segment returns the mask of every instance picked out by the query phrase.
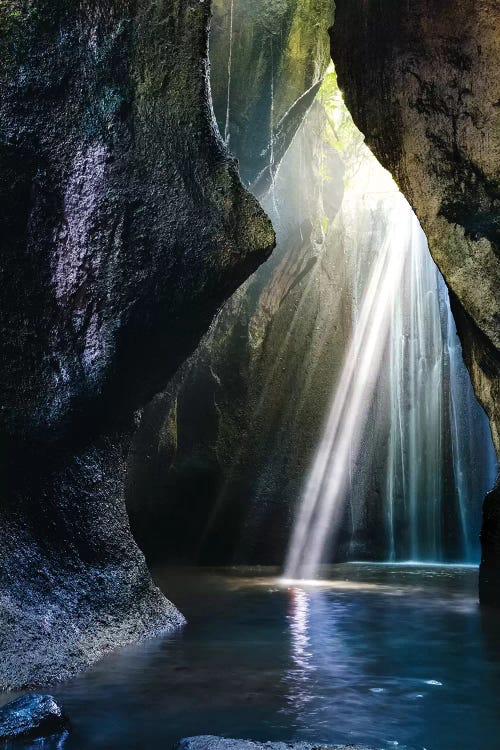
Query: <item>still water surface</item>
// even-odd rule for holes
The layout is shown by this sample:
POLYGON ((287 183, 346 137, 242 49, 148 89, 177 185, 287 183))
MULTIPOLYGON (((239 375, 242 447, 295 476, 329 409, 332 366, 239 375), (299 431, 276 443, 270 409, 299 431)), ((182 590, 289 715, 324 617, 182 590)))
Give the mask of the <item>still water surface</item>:
POLYGON ((268 569, 156 571, 157 581, 188 617, 189 624, 179 633, 110 655, 83 677, 51 691, 63 704, 73 721, 72 733, 60 746, 66 750, 169 750, 179 738, 196 734, 215 734, 264 740, 310 740, 323 743, 362 742, 381 748, 425 750, 500 750, 500 617, 495 613, 481 612, 476 604, 477 569, 345 564, 328 569, 329 581, 312 585, 280 584, 268 569))

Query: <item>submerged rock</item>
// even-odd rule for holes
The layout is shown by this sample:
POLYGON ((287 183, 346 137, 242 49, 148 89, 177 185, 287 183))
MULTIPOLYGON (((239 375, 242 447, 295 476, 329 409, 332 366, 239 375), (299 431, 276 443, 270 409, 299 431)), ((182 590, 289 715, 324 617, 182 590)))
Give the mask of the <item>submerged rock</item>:
POLYGON ((284 743, 286 742, 257 742, 249 740, 228 739, 215 736, 199 736, 181 740, 178 744, 176 750, 373 750, 366 746, 356 745, 328 745, 300 742, 284 743))
POLYGON ((63 711, 52 696, 31 694, 22 697, 0 708, 0 741, 27 738, 39 738, 61 733, 69 727, 69 721, 63 711))

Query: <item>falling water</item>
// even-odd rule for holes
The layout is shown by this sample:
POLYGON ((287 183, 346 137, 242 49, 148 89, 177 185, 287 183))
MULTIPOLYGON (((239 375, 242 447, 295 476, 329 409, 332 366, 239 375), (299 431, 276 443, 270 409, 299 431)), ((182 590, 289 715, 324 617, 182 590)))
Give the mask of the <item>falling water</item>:
POLYGON ((352 332, 340 376, 336 379, 327 418, 298 507, 287 554, 284 575, 288 579, 317 577, 319 565, 335 557, 333 546, 341 528, 345 528, 346 508, 351 516, 353 550, 360 550, 359 533, 366 521, 367 488, 376 473, 386 480, 377 480, 382 497, 380 534, 385 534, 386 560, 445 561, 444 540, 460 529, 453 560, 476 563, 478 556, 477 502, 494 479, 495 461, 487 419, 474 398, 451 313, 447 288, 430 255, 424 233, 410 207, 388 175, 365 148, 361 167, 345 196, 342 208, 345 233, 353 236, 349 254, 343 259, 351 278, 352 332), (490 462, 489 468, 475 476, 472 467, 490 462), (366 248, 366 223, 375 240, 366 248), (458 517, 451 532, 447 517, 458 517), (474 455, 474 440, 482 447, 474 455))
MULTIPOLYGON (((302 98, 315 102, 291 141, 283 136, 307 108, 300 97, 277 122, 279 72, 271 36, 264 41, 268 64, 264 126, 269 144, 260 155, 267 163, 251 185, 277 229, 278 249, 270 262, 259 271, 249 302, 248 337, 258 374, 251 383, 249 411, 254 417, 248 429, 256 447, 249 455, 252 499, 244 530, 249 549, 281 502, 287 508, 298 499, 285 567, 288 578, 314 578, 321 563, 342 559, 478 562, 480 503, 493 482, 495 459, 487 419, 474 398, 450 310, 447 288, 429 253, 425 237, 411 209, 388 174, 367 149, 342 100, 332 67, 320 89, 318 80, 302 98), (286 404, 276 398, 276 384, 285 381, 290 392, 286 404), (301 361, 298 377, 283 376, 284 366, 301 361), (307 469, 307 449, 318 441, 299 499, 300 485, 307 469), (318 430, 325 408, 323 431, 318 430), (262 434, 262 424, 273 431, 262 434)), ((232 69, 239 60, 239 46, 232 41, 237 22, 234 0, 228 0, 229 52, 222 62, 224 73, 227 60, 227 92, 221 87, 220 125, 227 143, 230 137, 232 69)))
POLYGON ((227 146, 229 145, 230 137, 230 112, 231 94, 232 72, 233 48, 233 39, 234 35, 233 31, 234 25, 234 0, 231 0, 230 11, 229 45, 227 69, 227 93, 226 114, 224 132, 224 140, 227 146))
POLYGON ((390 560, 396 560, 394 520, 400 505, 408 508, 409 534, 409 557, 414 560, 426 559, 436 561, 440 559, 441 519, 441 501, 443 489, 443 407, 445 396, 444 369, 445 340, 443 336, 441 297, 445 297, 445 290, 436 268, 429 255, 425 236, 414 216, 407 212, 413 225, 413 240, 404 280, 393 311, 390 344, 390 430, 389 434, 386 499, 390 539, 390 560))
POLYGON ((473 519, 474 499, 482 496, 495 480, 495 460, 487 420, 476 402, 462 356, 461 348, 451 311, 448 290, 430 256, 425 235, 418 226, 408 269, 393 312, 390 342, 390 431, 389 436, 386 493, 386 517, 391 561, 408 557, 415 561, 439 562, 444 560, 442 544, 446 506, 457 517, 460 537, 456 544, 455 561, 478 562, 478 529, 473 519), (409 543, 397 554, 395 523, 397 516, 402 521, 406 508, 409 531, 409 543), (449 457, 444 437, 448 430, 449 457), (452 467, 452 476, 447 476, 446 464, 452 467), (483 478, 476 468, 483 464, 483 478), (446 490, 445 482, 452 487, 446 490))
POLYGON ((458 514, 461 526, 462 559, 468 562, 477 560, 478 530, 474 523, 472 498, 477 490, 479 467, 483 466, 486 480, 483 493, 493 486, 497 473, 497 460, 492 446, 490 428, 486 416, 477 407, 470 380, 463 364, 462 352, 447 295, 447 336, 446 347, 449 364, 449 411, 454 479, 458 504, 458 514), (471 472, 469 467, 475 467, 475 471, 471 472))
MULTIPOLYGON (((429 254, 425 236, 411 208, 400 194, 394 193, 384 204, 386 234, 380 246, 376 248, 368 283, 363 284, 363 274, 358 274, 353 297, 355 319, 351 341, 340 378, 336 385, 328 417, 303 494, 293 530, 285 568, 285 577, 311 579, 317 576, 319 564, 324 562, 342 518, 345 503, 358 479, 354 470, 359 453, 365 450, 365 428, 383 381, 389 382, 389 424, 388 429, 385 498, 389 561, 399 559, 396 526, 407 525, 409 539, 401 558, 417 561, 438 561, 442 559, 443 486, 445 470, 443 435, 445 420, 449 417, 451 434, 452 462, 461 533, 460 561, 472 561, 477 558, 477 545, 472 540, 474 529, 469 516, 474 487, 470 479, 471 455, 470 437, 482 424, 484 445, 488 445, 486 419, 481 419, 463 363, 460 346, 451 314, 447 289, 429 254), (359 311, 355 302, 361 288, 359 311)), ((489 476, 493 479, 495 468, 492 456, 489 476)), ((378 425, 375 434, 383 436, 383 425, 378 425)))
POLYGON ((342 373, 333 398, 325 428, 304 493, 298 517, 294 527, 285 569, 285 578, 314 578, 325 551, 333 527, 337 525, 343 509, 343 501, 350 476, 350 466, 360 447, 369 405, 374 392, 390 330, 391 313, 401 282, 406 259, 413 240, 412 233, 406 243, 401 243, 407 219, 407 211, 403 197, 398 195, 389 209, 391 216, 391 227, 378 253, 368 282, 345 361, 342 373))
MULTIPOLYGON (((413 216, 414 236, 406 275, 393 314, 390 354, 390 376, 391 410, 387 476, 387 498, 388 516, 393 519, 396 512, 395 504, 401 500, 408 509, 410 535, 409 556, 414 560, 423 559, 438 560, 441 534, 440 515, 442 490, 443 454, 444 348, 439 294, 440 290, 438 272, 429 255, 425 236, 413 216)), ((391 527, 391 559, 395 559, 394 526, 391 527)))

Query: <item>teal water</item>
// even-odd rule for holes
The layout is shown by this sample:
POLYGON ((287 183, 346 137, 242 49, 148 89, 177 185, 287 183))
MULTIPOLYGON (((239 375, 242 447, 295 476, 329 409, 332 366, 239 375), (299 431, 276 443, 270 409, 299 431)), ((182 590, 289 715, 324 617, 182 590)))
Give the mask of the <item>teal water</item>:
POLYGON ((157 579, 190 620, 188 626, 176 634, 110 655, 80 679, 50 690, 63 704, 74 723, 69 737, 53 746, 70 750, 168 750, 180 737, 206 733, 263 740, 310 740, 323 743, 364 742, 379 748, 442 750, 498 750, 500 743, 500 614, 480 611, 476 603, 477 569, 469 568, 345 564, 322 571, 331 580, 299 585, 281 583, 270 569, 157 571, 157 579))

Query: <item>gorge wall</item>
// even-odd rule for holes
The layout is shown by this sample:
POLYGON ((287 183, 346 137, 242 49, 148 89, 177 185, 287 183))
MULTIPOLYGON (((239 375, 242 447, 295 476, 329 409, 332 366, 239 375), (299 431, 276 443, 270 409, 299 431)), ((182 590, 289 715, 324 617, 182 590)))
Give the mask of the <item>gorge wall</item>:
POLYGON ((329 46, 325 31, 333 20, 333 0, 232 0, 214 0, 210 39, 211 85, 214 108, 220 130, 232 153, 238 155, 241 177, 246 184, 253 185, 253 193, 263 193, 269 186, 273 171, 279 163, 296 131, 299 124, 315 97, 324 71, 329 61, 329 46))
POLYGON ((213 121, 209 95, 207 37, 210 9, 208 0, 186 0, 164 3, 124 0, 7 0, 0 5, 0 264, 1 296, 0 421, 2 500, 0 512, 0 688, 14 688, 68 677, 114 646, 162 632, 183 623, 183 618, 152 583, 143 558, 132 537, 124 504, 125 458, 140 408, 166 383, 197 344, 220 305, 269 254, 275 244, 273 228, 254 198, 242 188, 234 161, 229 158, 213 121))
MULTIPOLYGON (((449 0, 437 3, 427 0, 405 3, 394 0, 338 0, 332 36, 332 55, 347 104, 354 119, 382 164, 390 170, 415 210, 426 233, 432 254, 451 290, 454 310, 466 362, 478 397, 489 416, 496 449, 500 451, 500 268, 499 251, 500 231, 500 76, 497 69, 500 52, 500 10, 495 0, 471 0, 458 4, 449 0)), ((481 597, 484 602, 500 602, 500 493, 496 488, 486 500, 482 536, 481 597)))
MULTIPOLYGON (((254 473, 280 433, 274 418, 279 414, 287 395, 277 381, 270 383, 264 404, 259 404, 259 388, 269 377, 275 351, 281 348, 280 338, 286 337, 292 311, 302 292, 297 282, 314 267, 315 259, 310 240, 312 226, 301 240, 298 225, 306 220, 320 191, 313 178, 318 166, 313 145, 303 138, 305 167, 303 176, 312 194, 304 196, 304 187, 297 183, 295 198, 283 209, 293 219, 294 253, 285 244, 272 257, 264 271, 253 278, 228 302, 191 360, 181 369, 171 387, 147 408, 133 443, 128 480, 128 507, 135 536, 150 559, 231 561, 241 538, 249 508, 259 506, 259 499, 249 500, 258 478, 254 473), (272 341, 267 340, 267 362, 259 362, 269 325, 281 304, 286 297, 272 341), (268 283, 274 272, 274 288, 268 283), (266 300, 273 311, 266 311, 266 300), (266 433, 259 436, 259 425, 266 433)), ((217 120, 240 164, 244 180, 263 201, 267 211, 274 209, 268 195, 277 169, 317 92, 331 58, 327 30, 333 19, 331 0, 287 0, 270 4, 267 0, 215 1, 210 43, 212 97, 217 120)), ((289 516, 308 458, 328 396, 327 385, 310 421, 310 432, 295 442, 293 475, 273 514, 261 497, 261 523, 267 524, 261 546, 250 554, 263 561, 274 546, 273 561, 282 561, 289 523, 282 523, 283 515, 289 516)), ((337 191, 325 212, 333 218, 340 205, 343 191, 341 158, 330 146, 328 160, 338 174, 337 191)), ((296 362, 282 360, 281 369, 289 368, 289 383, 294 383, 298 373, 296 362)), ((311 114, 319 134, 326 125, 321 107, 311 114)), ((276 473, 269 469, 268 480, 276 491, 283 468, 276 473)), ((304 324, 303 335, 307 337, 314 329, 313 313, 304 324)), ((329 374, 318 364, 319 378, 328 383, 329 374)), ((283 463, 284 452, 275 450, 276 462, 283 463)), ((287 176, 291 181, 300 176, 292 169, 287 176)), ((320 263, 314 273, 320 279, 320 263)), ((321 289, 317 286, 316 306, 321 289)), ((321 355, 326 363, 327 351, 321 355)))
MULTIPOLYGON (((333 17, 332 0, 214 1, 214 61, 221 56, 212 84, 222 137, 214 125, 209 94, 207 40, 209 0, 175 0, 169 3, 123 0, 5 0, 0 6, 0 262, 1 298, 0 423, 2 502, 0 513, 0 687, 11 688, 68 677, 114 646, 177 627, 184 619, 153 584, 130 530, 124 500, 125 473, 135 535, 152 555, 167 541, 162 529, 185 525, 187 534, 169 538, 171 557, 193 559, 211 529, 211 547, 226 560, 233 551, 246 500, 236 482, 241 503, 226 503, 229 460, 237 451, 241 466, 270 452, 260 427, 273 425, 271 409, 287 413, 289 383, 297 378, 303 352, 293 351, 291 379, 268 388, 265 399, 248 391, 249 375, 260 385, 280 362, 270 355, 282 345, 298 308, 296 336, 315 345, 315 316, 300 316, 300 292, 308 283, 313 306, 333 270, 318 250, 318 239, 336 222, 345 185, 343 177, 315 227, 302 228, 300 191, 289 207, 297 221, 290 255, 271 259, 272 290, 257 276, 234 296, 214 327, 186 365, 221 305, 270 254, 275 235, 259 204, 240 184, 237 167, 226 146, 239 150, 243 180, 272 203, 276 169, 318 91, 330 55, 326 31, 333 17), (243 444, 248 414, 254 421, 255 442, 243 444), (263 352, 264 332, 269 346, 267 362, 254 356, 263 352), (274 331, 266 330, 270 311, 276 317, 274 331), (233 59, 230 46, 237 44, 243 54, 233 59)), ((332 51, 349 108, 378 158, 392 172, 422 221, 433 254, 450 287, 457 324, 476 391, 490 418, 497 447, 500 443, 498 298, 500 79, 497 73, 499 10, 494 0, 401 3, 397 0, 338 0, 332 51)), ((483 533, 482 600, 500 602, 500 503, 497 490, 487 500, 483 533)), ((290 482, 282 494, 285 501, 295 491, 309 457, 298 449, 313 436, 325 404, 320 398, 294 453, 283 454, 290 482)), ((256 524, 257 534, 273 525, 274 507, 266 507, 256 524)), ((329 148, 329 166, 342 172, 341 153, 329 148)), ((325 116, 313 107, 309 115, 322 128, 325 116)), ((304 161, 315 168, 314 155, 303 144, 304 161)), ((326 383, 321 361, 313 377, 326 383)), ((336 330, 332 345, 344 337, 343 330, 336 330)), ((266 492, 272 477, 261 480, 266 492)))
MULTIPOLYGON (((372 258, 391 232, 384 196, 389 180, 374 172, 371 157, 344 104, 332 71, 321 89, 315 78, 325 70, 324 40, 332 9, 312 3, 270 3, 221 0, 217 5, 210 43, 214 106, 219 125, 244 167, 245 177, 271 217, 278 233, 278 248, 268 262, 226 304, 192 359, 180 372, 170 390, 149 406, 133 444, 127 501, 135 534, 151 560, 282 564, 294 514, 328 412, 333 387, 339 378, 363 286, 372 258), (261 76, 259 89, 246 84, 249 69, 261 76), (283 140, 281 122, 288 121, 288 140, 283 140), (308 113, 293 103, 307 101, 308 113), (290 76, 292 58, 299 72, 290 76), (314 75, 303 81, 307 69, 314 75)), ((419 356, 432 360, 439 377, 423 384, 418 403, 419 416, 435 410, 435 425, 416 437, 418 444, 408 475, 414 475, 419 508, 411 525, 421 527, 419 550, 428 560, 477 561, 480 505, 492 482, 492 453, 487 424, 466 382, 456 399, 471 404, 469 422, 460 420, 461 442, 465 448, 466 506, 459 508, 450 399, 450 351, 444 352, 440 326, 456 339, 453 322, 439 320, 439 308, 449 304, 444 282, 434 280, 425 293, 441 298, 420 322, 425 328, 419 356), (435 403, 429 407, 427 390, 435 391, 435 403), (465 557, 463 546, 474 550, 465 557)), ((409 505, 407 481, 394 481, 394 532, 388 532, 385 476, 390 429, 387 414, 391 411, 390 376, 384 375, 377 386, 378 406, 366 404, 367 425, 362 458, 355 463, 337 546, 337 558, 410 559, 409 520, 400 507, 409 505)), ((398 406, 404 416, 418 407, 410 399, 398 406)), ((409 237, 401 235, 401 252, 409 237)), ((408 283, 405 295, 411 297, 413 287, 408 283)), ((426 275, 436 274, 431 262, 426 275)), ((404 464, 411 460, 405 448, 404 464)))

